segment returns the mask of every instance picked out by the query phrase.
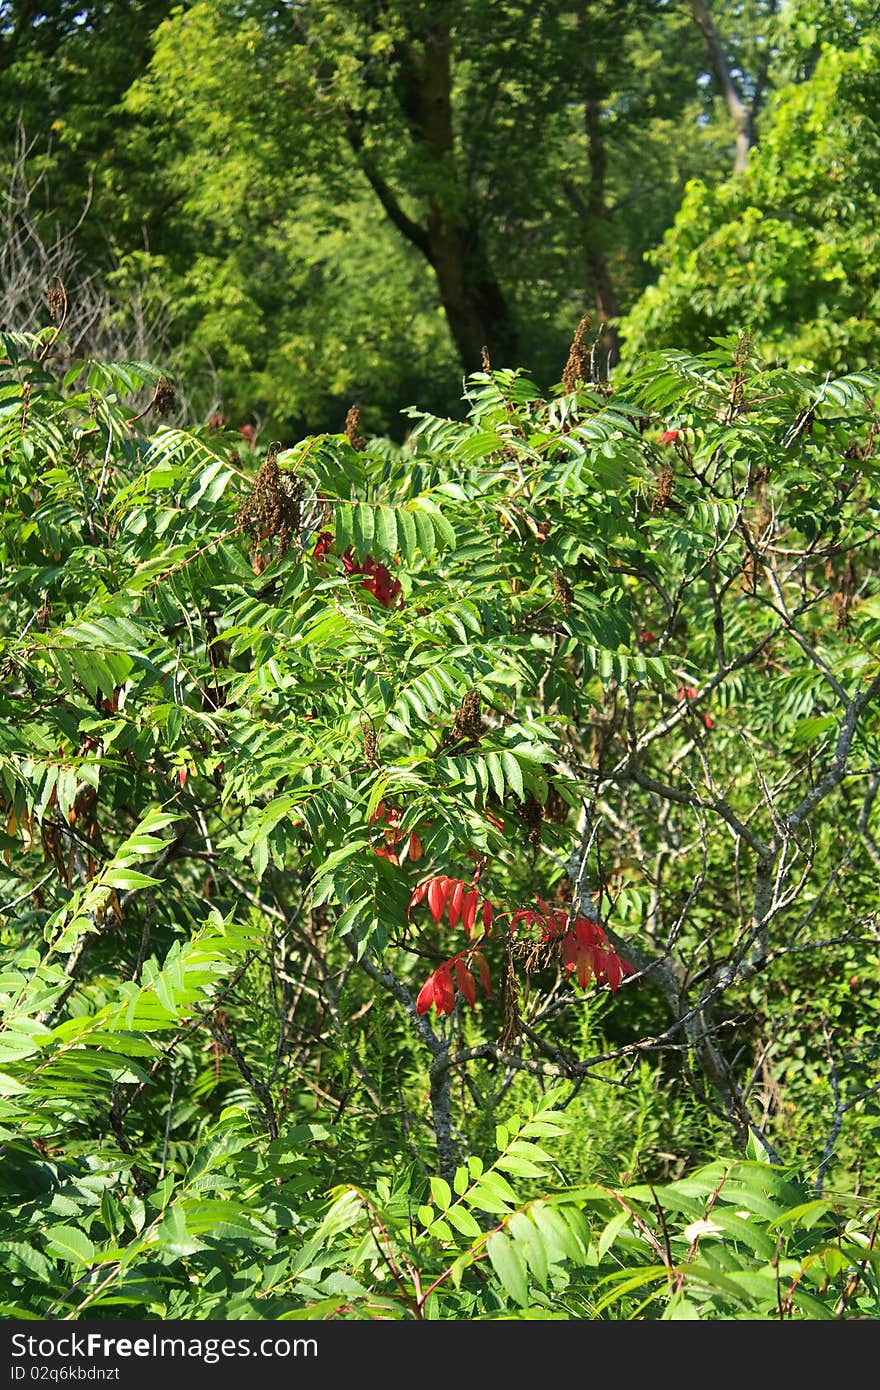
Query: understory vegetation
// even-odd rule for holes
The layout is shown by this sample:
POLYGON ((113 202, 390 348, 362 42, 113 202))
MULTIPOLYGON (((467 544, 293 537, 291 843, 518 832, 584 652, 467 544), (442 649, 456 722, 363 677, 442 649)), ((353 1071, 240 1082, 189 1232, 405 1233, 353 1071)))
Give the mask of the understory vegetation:
POLYGON ((767 366, 744 333, 717 337, 706 352, 646 351, 609 382, 583 322, 559 381, 546 391, 515 367, 470 371, 458 416, 409 411, 403 442, 371 436, 354 406, 342 429, 257 448, 222 422, 178 428, 169 378, 144 362, 65 359, 61 291, 54 323, 0 342, 2 945, 0 1056, 0 1310, 6 1318, 840 1319, 878 1316, 878 952, 880 620, 877 375, 767 366))

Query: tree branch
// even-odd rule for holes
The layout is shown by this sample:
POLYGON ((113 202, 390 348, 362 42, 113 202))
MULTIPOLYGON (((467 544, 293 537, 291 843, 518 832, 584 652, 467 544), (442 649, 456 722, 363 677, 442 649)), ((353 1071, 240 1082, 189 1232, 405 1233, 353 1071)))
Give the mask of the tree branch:
POLYGON ((745 101, 731 70, 720 36, 704 3, 700 0, 689 0, 691 12, 705 42, 710 63, 734 126, 735 138, 734 173, 742 172, 745 168, 749 151, 756 142, 752 106, 745 101))

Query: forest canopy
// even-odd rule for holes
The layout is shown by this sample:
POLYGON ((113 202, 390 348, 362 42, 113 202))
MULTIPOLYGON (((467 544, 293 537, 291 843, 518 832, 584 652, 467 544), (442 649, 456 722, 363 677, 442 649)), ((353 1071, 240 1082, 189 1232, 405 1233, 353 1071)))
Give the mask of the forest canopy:
POLYGON ((876 315, 876 4, 787 0, 707 7, 699 0, 613 0, 603 4, 493 0, 272 4, 259 0, 34 5, 7 0, 0 23, 0 172, 8 189, 4 324, 28 329, 44 291, 36 248, 65 247, 67 272, 84 285, 67 327, 83 351, 155 359, 179 375, 195 421, 219 412, 270 437, 340 427, 350 403, 360 401, 369 430, 401 439, 408 404, 459 414, 462 374, 480 368, 484 346, 494 366, 527 369, 545 389, 557 379, 575 323, 588 312, 605 362, 627 365, 647 345, 703 349, 711 336, 747 330, 778 365, 857 370, 871 353, 876 315))

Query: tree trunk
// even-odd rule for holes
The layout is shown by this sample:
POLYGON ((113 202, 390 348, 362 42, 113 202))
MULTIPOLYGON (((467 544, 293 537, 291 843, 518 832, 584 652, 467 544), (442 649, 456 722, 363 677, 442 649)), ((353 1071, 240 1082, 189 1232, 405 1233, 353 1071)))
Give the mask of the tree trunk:
POLYGON ((721 89, 734 129, 735 145, 733 171, 738 174, 745 169, 749 152, 756 142, 753 106, 745 101, 728 64, 723 45, 706 6, 702 0, 690 0, 690 8, 696 23, 705 41, 711 66, 721 89))
POLYGON ((484 347, 494 367, 515 365, 516 337, 504 295, 482 254, 476 227, 462 228, 440 206, 431 207, 428 228, 428 259, 436 275, 444 311, 464 370, 468 372, 480 369, 484 347))
POLYGON ((452 116, 451 43, 449 21, 434 12, 431 25, 423 36, 411 36, 401 48, 396 96, 410 129, 416 154, 427 162, 431 171, 425 203, 426 217, 423 223, 406 215, 396 194, 378 170, 365 147, 361 123, 347 112, 348 139, 366 176, 391 221, 429 263, 436 277, 441 301, 464 371, 479 369, 485 347, 494 366, 516 365, 516 333, 504 292, 492 269, 479 222, 469 204, 457 165, 452 116))
POLYGON ((587 136, 590 177, 584 220, 587 268, 598 315, 606 376, 613 362, 619 359, 620 340, 616 326, 607 321, 619 317, 621 311, 612 280, 604 244, 604 236, 606 220, 605 189, 607 155, 601 123, 601 102, 589 93, 585 99, 584 116, 587 136))
POLYGON ((607 152, 601 120, 603 101, 595 68, 591 60, 593 39, 589 27, 588 13, 584 10, 578 19, 578 37, 582 64, 581 71, 584 129, 587 142, 588 179, 585 193, 570 181, 565 184, 566 191, 580 218, 587 286, 597 312, 601 356, 596 364, 597 376, 607 376, 613 363, 619 359, 620 340, 617 329, 609 320, 619 318, 621 311, 608 262, 605 240, 608 219, 606 201, 607 152))

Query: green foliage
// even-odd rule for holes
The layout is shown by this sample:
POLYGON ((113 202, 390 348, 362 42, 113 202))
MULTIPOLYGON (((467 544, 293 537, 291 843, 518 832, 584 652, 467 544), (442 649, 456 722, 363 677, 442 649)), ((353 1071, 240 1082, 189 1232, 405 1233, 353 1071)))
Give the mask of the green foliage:
POLYGON ((753 325, 762 347, 790 365, 856 369, 871 362, 875 308, 873 217, 876 5, 755 0, 714 16, 727 61, 762 138, 745 179, 729 182, 732 120, 690 7, 646 0, 533 7, 510 0, 435 6, 430 26, 421 7, 312 0, 297 10, 256 0, 169 5, 168 0, 35 7, 12 0, 0 19, 0 173, 7 204, 5 268, 17 312, 35 313, 53 271, 64 275, 86 351, 158 355, 186 386, 189 419, 216 416, 275 435, 338 429, 352 400, 362 401, 370 431, 400 438, 402 408, 414 398, 432 412, 458 413, 461 370, 476 367, 484 341, 496 366, 524 363, 544 388, 557 379, 573 325, 588 308, 597 321, 625 313, 624 361, 665 343, 700 351, 709 337, 753 325))
POLYGON ((542 383, 557 378, 574 322, 596 297, 595 250, 604 247, 617 299, 627 307, 652 274, 642 258, 670 223, 688 177, 712 177, 727 166, 726 134, 698 80, 704 64, 701 40, 688 14, 660 3, 546 4, 540 8, 481 0, 438 9, 438 24, 450 23, 451 149, 430 147, 421 100, 431 33, 418 6, 316 3, 295 11, 258 1, 172 5, 151 0, 123 16, 117 5, 62 6, 26 40, 28 17, 11 14, 7 64, 0 76, 0 177, 14 166, 19 118, 31 149, 30 180, 44 179, 27 212, 48 247, 92 205, 75 238, 84 263, 70 294, 95 272, 109 282, 122 341, 134 328, 125 307, 136 301, 168 369, 187 382, 190 407, 202 420, 220 409, 236 427, 248 421, 274 434, 339 428, 350 401, 362 400, 371 431, 401 435, 400 411, 413 399, 438 412, 458 411, 462 364, 448 320, 452 292, 437 279, 442 247, 429 252, 400 229, 449 216, 465 237, 455 271, 464 277, 469 313, 486 315, 492 285, 507 305, 519 355, 486 339, 498 365, 524 361, 542 383), (600 121, 591 137, 584 124, 587 100, 600 121))
POLYGON ((713 335, 749 330, 759 351, 780 363, 817 370, 854 371, 874 364, 877 356, 877 306, 878 66, 876 38, 871 34, 847 51, 826 46, 809 80, 781 89, 775 96, 766 134, 750 155, 746 173, 713 186, 701 181, 690 182, 680 211, 652 260, 661 269, 657 283, 647 289, 623 326, 631 358, 646 346, 674 345, 698 350, 713 335))
POLYGON ((418 1207, 414 1232, 408 1183, 370 1195, 351 1187, 338 1192, 321 1226, 311 1254, 317 1271, 338 1265, 340 1247, 348 1247, 348 1268, 358 1271, 368 1287, 348 1289, 352 1315, 443 1318, 724 1319, 824 1320, 847 1316, 876 1317, 880 1292, 874 1242, 880 1214, 875 1205, 855 1199, 813 1198, 795 1179, 763 1161, 719 1160, 672 1184, 569 1188, 520 1205, 506 1174, 536 1176, 550 1157, 535 1138, 554 1140, 566 1126, 565 1113, 552 1108, 551 1092, 533 1117, 497 1134, 498 1157, 490 1168, 474 1157, 457 1170, 453 1187, 432 1178, 431 1201, 418 1207))
POLYGON ((876 1312, 875 1201, 845 1195, 876 1181, 876 949, 877 629, 874 375, 822 378, 761 368, 738 337, 703 355, 658 353, 618 391, 599 381, 545 394, 517 370, 473 373, 461 422, 414 411, 405 447, 327 433, 255 457, 235 432, 177 430, 156 421, 162 374, 143 363, 80 363, 56 379, 57 330, 3 336, 0 387, 2 612, 0 766, 4 818, 0 1073, 5 1314, 14 1317, 839 1317, 876 1312), (449 974, 448 1009, 425 997, 425 980, 449 974))

